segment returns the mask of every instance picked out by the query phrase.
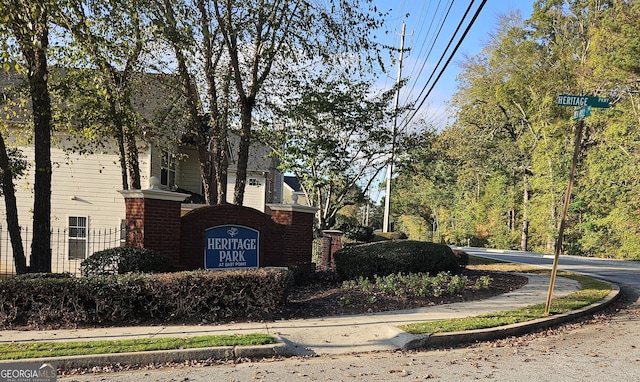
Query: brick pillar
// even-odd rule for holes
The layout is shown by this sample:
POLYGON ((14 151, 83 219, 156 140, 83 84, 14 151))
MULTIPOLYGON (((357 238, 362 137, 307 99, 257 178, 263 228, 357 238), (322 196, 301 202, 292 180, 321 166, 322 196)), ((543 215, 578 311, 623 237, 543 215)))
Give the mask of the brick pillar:
POLYGON ((285 226, 283 241, 279 246, 280 249, 278 258, 265 259, 268 265, 284 266, 293 265, 300 267, 303 272, 308 273, 312 272, 312 256, 313 234, 314 216, 318 208, 298 205, 270 204, 268 206, 271 213, 271 217, 274 222, 285 226))
POLYGON ((323 230, 322 233, 322 258, 321 260, 323 269, 335 269, 334 253, 342 248, 342 238, 343 232, 336 230, 323 230))
POLYGON ((144 190, 123 190, 119 191, 125 199, 126 213, 126 246, 147 248, 168 257, 176 266, 179 262, 180 250, 180 230, 181 202, 189 195, 161 190, 157 187, 158 180, 153 176, 150 180, 151 188, 144 190))

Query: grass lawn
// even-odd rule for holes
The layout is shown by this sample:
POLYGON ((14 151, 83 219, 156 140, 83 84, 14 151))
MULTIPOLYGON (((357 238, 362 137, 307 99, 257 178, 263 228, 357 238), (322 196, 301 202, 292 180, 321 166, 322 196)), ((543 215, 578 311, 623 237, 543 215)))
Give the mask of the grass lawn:
MULTIPOLYGON (((546 304, 538 304, 519 309, 489 314, 475 317, 433 321, 404 325, 399 328, 411 334, 428 334, 490 328, 533 320, 544 317, 546 304)), ((569 278, 579 282, 581 289, 564 297, 553 299, 550 308, 550 315, 561 314, 587 306, 600 300, 607 296, 611 290, 610 284, 581 275, 565 272, 558 272, 558 276, 569 278)), ((494 260, 472 257, 469 267, 476 269, 509 272, 524 272, 546 274, 551 274, 549 270, 517 264, 498 262, 494 260)))
POLYGON ((95 341, 55 342, 34 342, 6 343, 0 344, 0 360, 64 356, 121 353, 160 350, 166 350, 200 348, 222 346, 241 346, 271 344, 275 343, 275 339, 271 335, 259 334, 235 335, 219 335, 176 338, 171 337, 165 338, 160 337, 156 338, 123 340, 95 341))

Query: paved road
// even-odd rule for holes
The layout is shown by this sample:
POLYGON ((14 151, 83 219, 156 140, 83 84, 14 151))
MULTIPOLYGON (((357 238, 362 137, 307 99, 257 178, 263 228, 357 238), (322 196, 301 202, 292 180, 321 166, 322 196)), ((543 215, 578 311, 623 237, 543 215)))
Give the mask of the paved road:
MULTIPOLYGON (((588 275, 616 283, 640 291, 640 263, 618 260, 589 258, 570 256, 560 256, 558 264, 559 269, 588 275)), ((527 252, 499 250, 489 250, 482 248, 464 248, 468 253, 489 258, 512 262, 535 265, 552 269, 554 259, 553 256, 527 252)))
MULTIPOLYGON (((563 257, 560 262, 560 269, 584 272, 624 284, 624 289, 631 297, 629 305, 612 317, 599 317, 585 324, 577 324, 548 332, 544 335, 534 335, 480 344, 464 348, 413 352, 385 352, 305 358, 295 358, 210 366, 191 365, 155 370, 144 370, 92 375, 61 377, 61 381, 309 381, 473 381, 477 380, 518 381, 640 381, 640 304, 637 299, 640 292, 640 265, 606 261, 582 260, 575 262, 563 257)), ((551 266, 552 258, 515 252, 498 253, 468 248, 469 252, 523 262, 551 266)))

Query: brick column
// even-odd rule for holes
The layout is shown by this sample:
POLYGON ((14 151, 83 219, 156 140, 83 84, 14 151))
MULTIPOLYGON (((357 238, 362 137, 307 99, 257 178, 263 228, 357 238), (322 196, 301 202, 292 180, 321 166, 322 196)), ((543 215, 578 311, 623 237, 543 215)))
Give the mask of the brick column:
POLYGON ((126 246, 147 248, 168 257, 176 266, 179 262, 180 250, 180 230, 181 202, 189 195, 161 190, 157 187, 158 179, 153 176, 150 180, 151 188, 144 190, 123 190, 119 191, 125 199, 126 213, 126 246))
POLYGON ((321 260, 323 269, 335 269, 335 261, 333 256, 336 251, 342 249, 342 240, 343 232, 336 230, 323 230, 322 233, 322 258, 321 260))
POLYGON ((285 226, 283 243, 279 243, 278 257, 265 259, 267 263, 266 265, 283 266, 294 265, 300 267, 303 272, 308 273, 312 272, 312 256, 313 234, 314 216, 318 208, 304 206, 296 204, 291 205, 281 204, 268 204, 272 220, 277 223, 285 226))

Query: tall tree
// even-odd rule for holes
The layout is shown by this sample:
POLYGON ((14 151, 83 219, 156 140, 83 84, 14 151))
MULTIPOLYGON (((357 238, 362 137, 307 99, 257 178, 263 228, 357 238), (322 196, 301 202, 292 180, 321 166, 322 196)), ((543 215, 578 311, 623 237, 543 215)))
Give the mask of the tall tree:
MULTIPOLYGON (((365 61, 375 59, 376 47, 369 37, 380 25, 382 15, 373 6, 369 10, 370 0, 332 0, 325 6, 325 2, 298 0, 261 0, 253 3, 240 0, 213 1, 214 12, 232 68, 232 75, 240 111, 240 139, 234 195, 234 204, 243 204, 254 111, 265 84, 274 72, 292 74, 291 70, 284 70, 289 67, 297 68, 295 63, 307 60, 317 60, 335 62, 335 57, 351 52, 362 56, 365 61)), ((357 59, 352 62, 344 61, 343 65, 359 67, 364 61, 357 59)))
POLYGON ((526 214, 529 198, 527 177, 531 170, 532 160, 531 155, 539 138, 539 128, 535 124, 536 103, 541 101, 546 95, 542 89, 526 85, 534 82, 541 73, 533 69, 540 56, 537 43, 530 41, 530 32, 525 28, 518 12, 498 17, 498 27, 481 53, 474 57, 469 58, 463 63, 459 89, 453 100, 459 117, 455 123, 465 132, 466 139, 472 139, 475 143, 475 147, 462 151, 472 155, 473 162, 480 162, 482 168, 478 173, 491 172, 506 178, 511 190, 502 196, 520 194, 522 198, 519 204, 515 198, 505 204, 504 218, 495 221, 505 222, 511 240, 515 240, 516 234, 520 225, 520 241, 521 249, 525 250, 528 242, 528 218, 526 214))
POLYGON ((85 113, 87 108, 102 115, 99 129, 104 130, 108 126, 106 139, 115 138, 118 146, 122 176, 122 189, 141 189, 137 139, 142 133, 134 107, 134 89, 138 86, 151 86, 150 82, 141 78, 140 71, 143 50, 150 40, 142 14, 143 4, 140 0, 122 2, 113 0, 96 2, 89 2, 82 0, 66 0, 61 2, 61 6, 55 16, 56 22, 72 36, 64 49, 65 53, 74 55, 66 59, 68 88, 75 87, 77 91, 71 94, 70 102, 75 104, 75 109, 85 113), (87 75, 90 88, 78 86, 87 75), (89 95, 93 95, 101 98, 82 103, 89 95), (88 67, 98 70, 81 70, 88 67))
MULTIPOLYGON (((20 150, 7 148, 5 134, 0 134, 0 194, 4 199, 6 211, 6 223, 10 238, 16 274, 23 274, 28 272, 26 257, 22 239, 21 229, 19 223, 16 195, 14 180, 23 175, 28 167, 26 159, 20 150)), ((22 84, 9 80, 7 85, 0 90, 1 98, 0 104, 4 119, 3 130, 8 131, 12 117, 25 114, 18 105, 22 104, 21 99, 25 99, 21 92, 22 84)), ((3 57, 5 73, 9 79, 19 77, 20 66, 7 57, 3 57)), ((4 52, 12 50, 7 47, 4 52)))
POLYGON ((602 2, 602 23, 596 28, 589 28, 589 34, 592 41, 589 47, 588 63, 595 83, 594 88, 604 90, 611 96, 613 108, 600 112, 594 111, 588 119, 587 137, 585 141, 584 170, 581 174, 581 183, 576 192, 576 200, 572 205, 573 211, 578 217, 573 234, 576 242, 570 247, 573 252, 596 256, 612 256, 632 258, 640 251, 640 217, 637 212, 640 207, 636 196, 640 181, 640 153, 639 149, 640 103, 639 89, 640 69, 638 58, 640 42, 640 3, 625 1, 602 2))
POLYGON ((3 16, 0 20, 0 28, 3 33, 12 37, 19 48, 25 64, 33 116, 33 137, 35 157, 35 164, 33 223, 33 237, 30 260, 30 272, 51 272, 51 250, 50 246, 51 228, 51 180, 52 168, 50 155, 52 122, 51 103, 48 82, 48 67, 47 54, 49 47, 49 17, 53 4, 47 1, 34 2, 27 0, 8 0, 0 3, 0 12, 3 16))
POLYGON ((391 139, 391 132, 387 127, 391 117, 390 102, 394 91, 373 95, 371 83, 363 82, 352 83, 350 78, 338 78, 330 81, 321 77, 300 83, 298 99, 287 105, 284 115, 286 127, 271 129, 266 132, 280 160, 280 170, 297 175, 309 204, 319 208, 319 229, 327 229, 334 225, 337 213, 341 208, 364 201, 363 189, 368 189, 378 172, 385 166, 391 139))
POLYGON ((160 26, 162 38, 171 49, 175 60, 176 70, 185 100, 188 123, 187 135, 193 139, 199 159, 203 192, 206 204, 222 204, 227 202, 227 177, 229 162, 227 149, 228 145, 228 123, 231 110, 229 87, 230 80, 228 60, 226 56, 218 25, 212 15, 211 1, 199 0, 179 2, 164 0, 154 2, 153 17, 160 26), (203 83, 199 84, 199 79, 204 79, 203 83))
POLYGON ((18 219, 17 205, 15 193, 14 178, 20 176, 27 166, 26 161, 17 150, 8 151, 6 146, 4 136, 0 135, 0 172, 1 194, 5 200, 7 225, 10 237, 15 267, 16 274, 22 274, 27 273, 28 269, 26 263, 26 258, 22 241, 22 237, 18 219))
MULTIPOLYGON (((559 94, 602 94, 606 88, 621 89, 620 84, 606 85, 605 76, 594 76, 594 69, 606 67, 595 65, 594 58, 607 55, 592 53, 596 45, 610 50, 611 44, 594 44, 594 31, 601 30, 602 14, 616 2, 592 0, 560 1, 536 1, 531 19, 523 22, 515 14, 500 18, 497 31, 491 37, 482 52, 464 61, 459 89, 452 102, 457 114, 456 122, 440 134, 439 144, 447 147, 446 157, 458 160, 455 176, 459 190, 453 203, 448 203, 454 222, 472 222, 478 238, 486 237, 495 245, 524 248, 528 246, 545 251, 553 250, 559 219, 558 210, 562 202, 569 168, 574 137, 571 130, 571 110, 558 106, 556 99, 559 94), (519 219, 521 223, 520 236, 514 230, 519 219), (474 206, 471 214, 468 206, 474 206), (519 193, 521 202, 516 201, 519 193)), ((585 178, 587 167, 599 161, 610 166, 618 162, 611 158, 604 161, 603 152, 616 153, 611 142, 597 150, 590 145, 600 146, 601 130, 608 112, 595 111, 587 122, 586 161, 580 168, 577 192, 581 198, 571 205, 569 231, 572 235, 572 249, 580 247, 579 234, 586 226, 580 223, 595 208, 589 208, 585 178), (589 161, 589 155, 593 155, 594 162, 589 161)), ((593 219, 587 227, 595 227, 593 219)), ((613 193, 624 200, 622 193, 613 193)))

